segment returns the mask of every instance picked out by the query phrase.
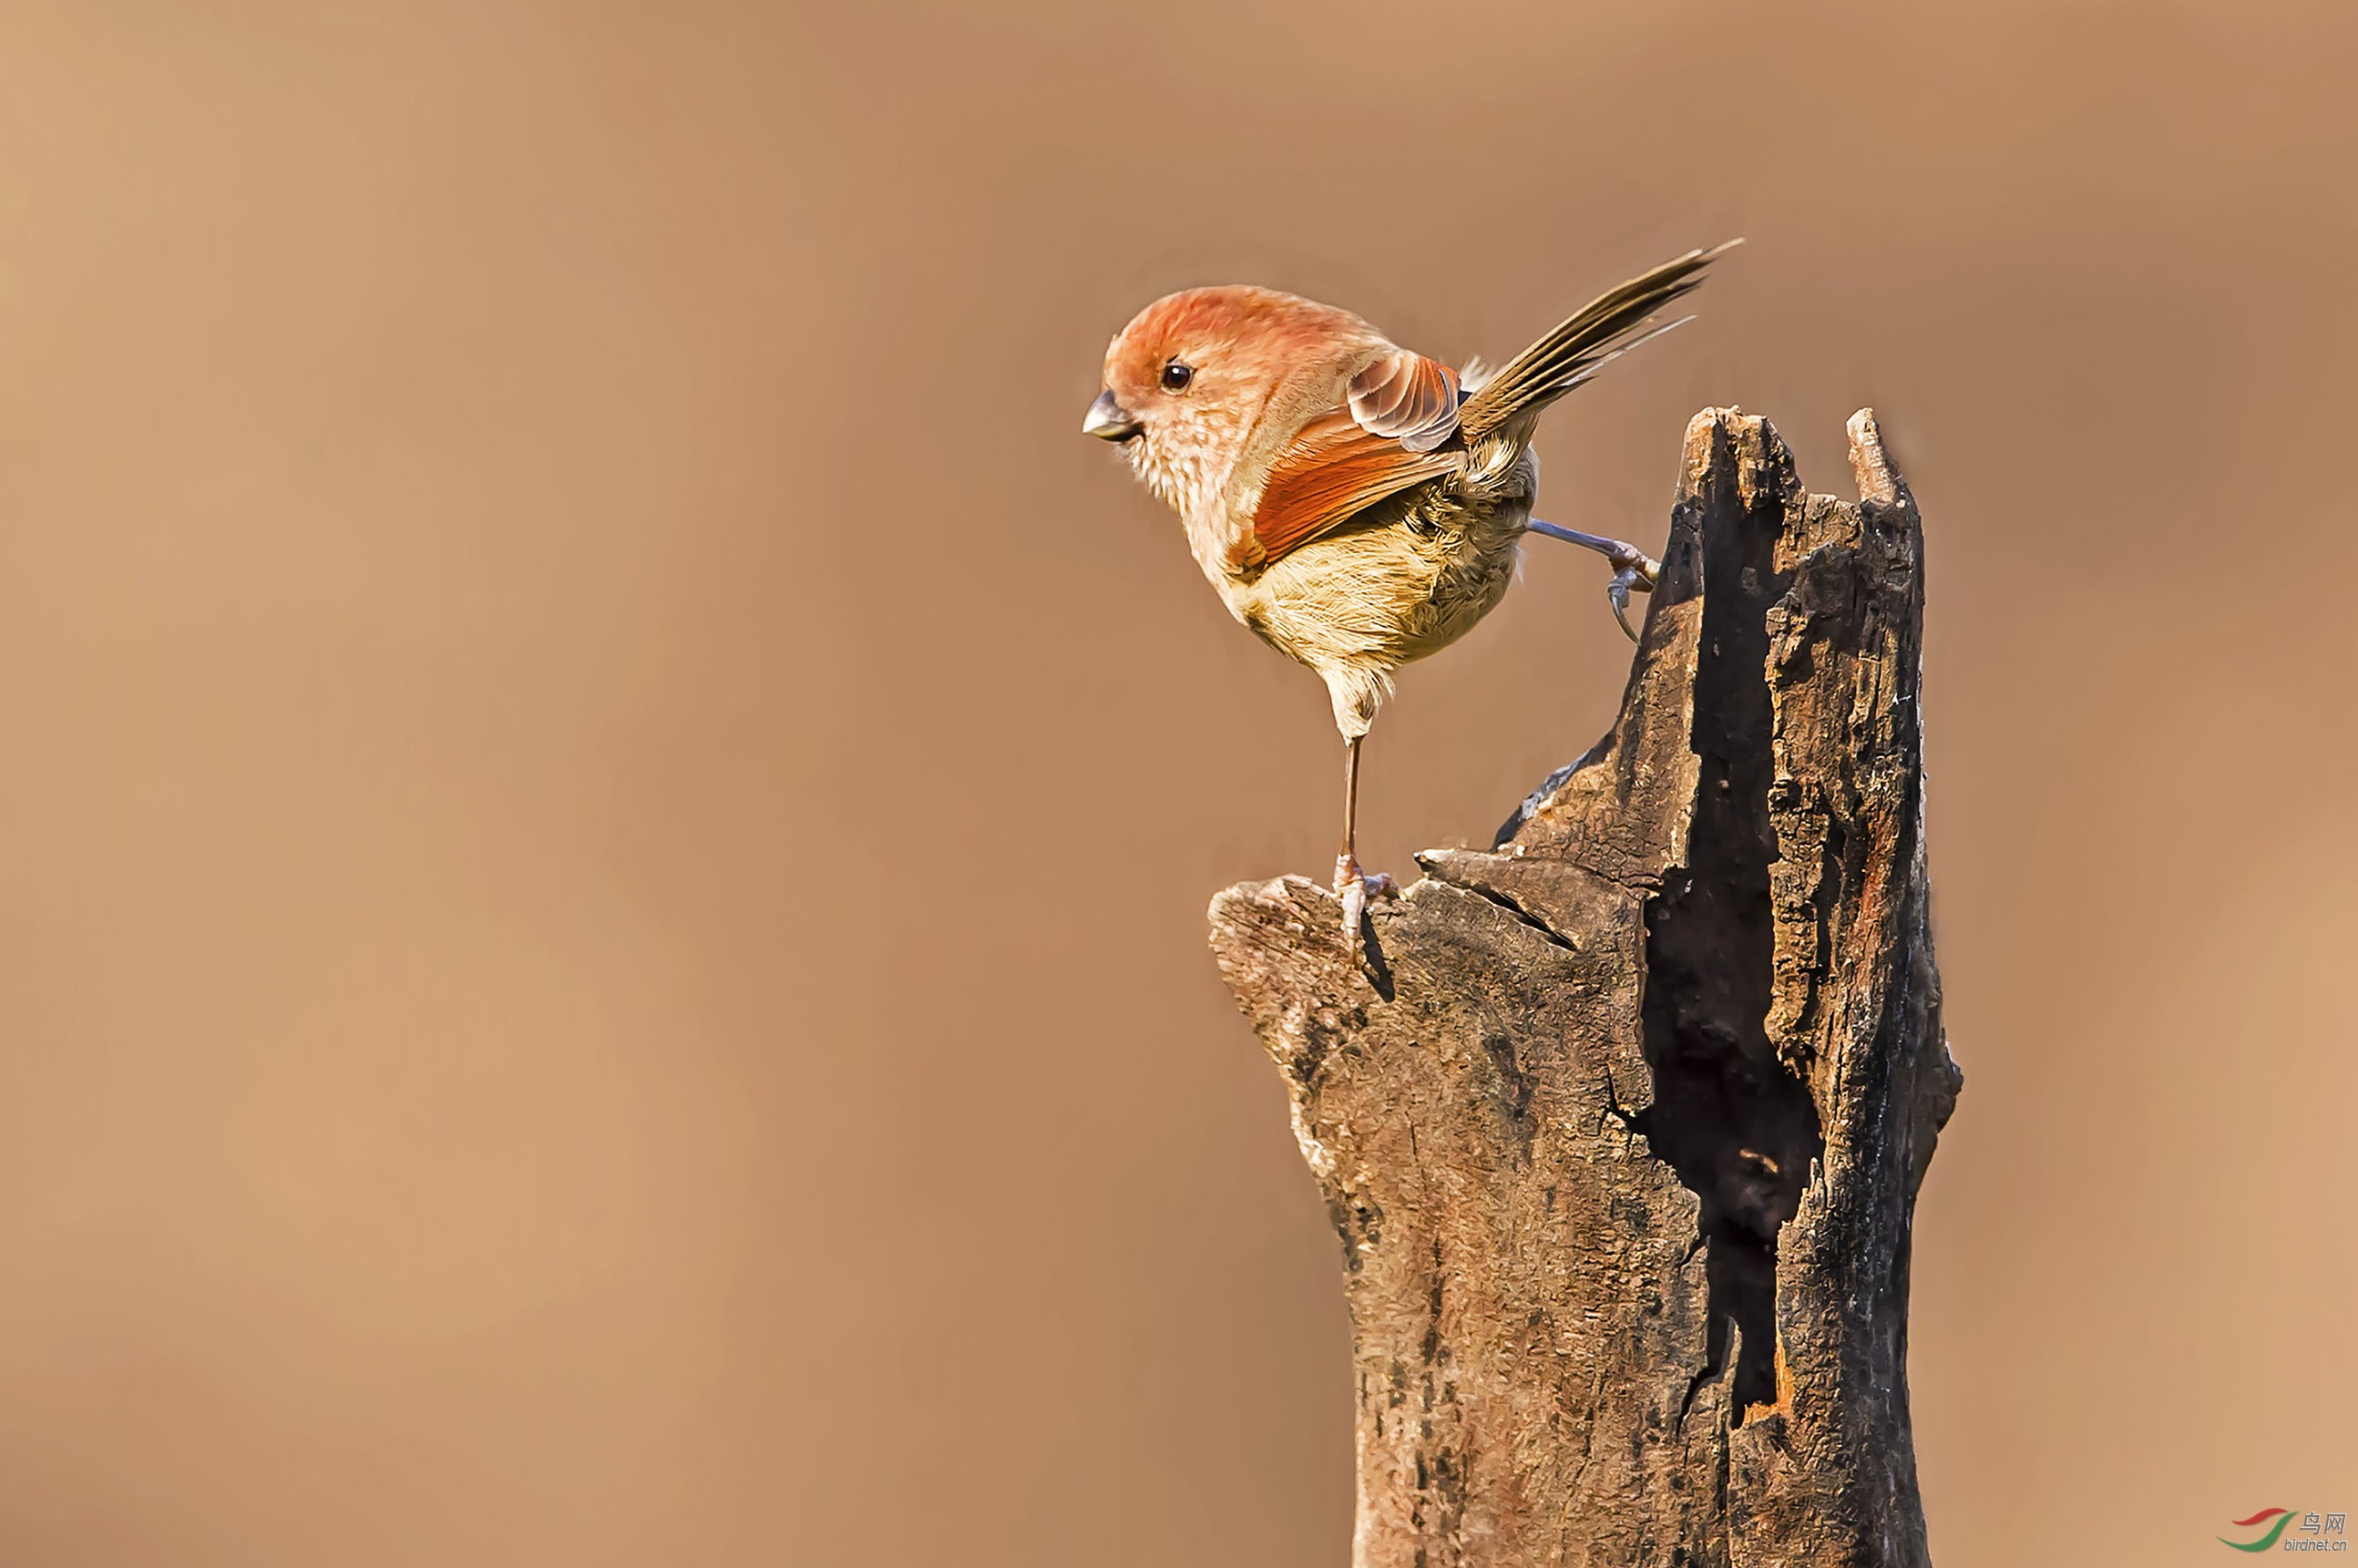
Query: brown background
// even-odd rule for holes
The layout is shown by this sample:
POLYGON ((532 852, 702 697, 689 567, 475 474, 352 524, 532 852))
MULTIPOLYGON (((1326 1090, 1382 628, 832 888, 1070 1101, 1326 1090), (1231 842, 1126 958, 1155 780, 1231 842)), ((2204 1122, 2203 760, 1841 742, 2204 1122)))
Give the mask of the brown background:
MULTIPOLYGON (((1659 540, 1684 418, 1708 401, 1769 412, 1821 488, 1845 489, 1841 420, 1877 406, 1929 519, 1933 874, 1953 1046, 1969 1079, 1920 1208, 1912 1364, 1925 1497, 1942 1563, 2219 1563, 2225 1521, 2265 1507, 2358 1509, 2352 1356, 2358 1049, 2346 1001, 2358 916, 2348 389, 2358 348, 2358 14, 2346 5, 1078 5, 110 4, 8 5, 0 67, 0 1564, 84 1565, 1341 1563, 1350 1502, 1346 1341, 1334 1247, 1268 1071, 1210 968, 1201 911, 1228 881, 1328 864, 1336 755, 1319 686, 1228 624, 1163 514, 1076 426, 1108 334, 1168 287, 1248 277, 1342 301, 1432 352, 1509 351, 1598 287, 1690 244, 1746 233, 1688 329, 1567 403, 1546 427, 1549 515, 1659 540)), ((1483 836, 1528 784, 1603 728, 1627 668, 1595 560, 1542 547, 1500 614, 1405 683, 1371 743, 1369 860, 1483 836)))

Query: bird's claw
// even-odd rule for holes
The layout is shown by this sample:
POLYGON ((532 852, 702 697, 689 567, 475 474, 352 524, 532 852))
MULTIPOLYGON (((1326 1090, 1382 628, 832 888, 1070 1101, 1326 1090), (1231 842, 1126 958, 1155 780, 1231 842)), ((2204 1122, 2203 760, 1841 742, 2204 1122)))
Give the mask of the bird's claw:
POLYGON ((1364 880, 1354 880, 1345 884, 1339 892, 1345 941, 1355 956, 1358 953, 1368 891, 1364 880))
POLYGON ((1345 940, 1355 957, 1360 953, 1364 918, 1370 901, 1397 897, 1397 883, 1386 873, 1364 873, 1354 860, 1344 857, 1337 861, 1335 891, 1341 903, 1345 940))
POLYGON ((1639 641, 1639 633, 1626 617, 1631 589, 1650 592, 1657 586, 1661 564, 1627 542, 1589 534, 1533 519, 1526 524, 1530 530, 1604 554, 1616 571, 1606 590, 1617 623, 1633 643, 1639 641))
POLYGON ((1657 583, 1660 568, 1660 564, 1630 546, 1623 546, 1622 551, 1608 557, 1617 568, 1607 588, 1607 596, 1617 622, 1633 643, 1639 641, 1639 635, 1626 617, 1631 588, 1650 593, 1657 583))
POLYGON ((1637 582, 1637 575, 1633 568, 1624 568, 1612 578, 1607 588, 1607 597, 1617 623, 1633 643, 1639 641, 1639 634, 1631 625, 1627 617, 1630 589, 1637 582))

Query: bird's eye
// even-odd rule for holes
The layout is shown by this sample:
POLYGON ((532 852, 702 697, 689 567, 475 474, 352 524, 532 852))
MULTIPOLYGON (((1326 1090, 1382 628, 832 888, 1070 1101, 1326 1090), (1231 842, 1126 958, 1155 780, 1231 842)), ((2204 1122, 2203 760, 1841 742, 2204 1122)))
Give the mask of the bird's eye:
POLYGON ((1162 387, 1166 391, 1174 392, 1184 391, 1191 383, 1194 373, 1193 368, 1174 359, 1167 362, 1162 371, 1160 380, 1162 387))

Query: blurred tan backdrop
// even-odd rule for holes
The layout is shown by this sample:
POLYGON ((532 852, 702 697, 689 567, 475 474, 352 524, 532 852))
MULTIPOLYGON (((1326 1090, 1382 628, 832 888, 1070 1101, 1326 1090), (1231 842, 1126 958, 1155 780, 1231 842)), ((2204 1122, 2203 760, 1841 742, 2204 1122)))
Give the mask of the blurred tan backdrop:
MULTIPOLYGON (((1201 912, 1228 881, 1329 864, 1336 755, 1319 687, 1227 622, 1165 515, 1076 425, 1109 333, 1166 287, 1246 277, 1334 298, 1433 352, 1508 351, 1597 288, 1690 244, 1747 234, 1686 330, 1573 398, 1546 427, 1549 515, 1659 540, 1686 416, 1733 400, 1778 419, 1820 488, 1847 490, 1841 420, 1877 405, 1929 519, 1933 879, 1953 1048, 1969 1078, 1920 1206, 1912 1367, 1925 1497, 1942 1563, 2218 1563, 2225 1522, 2262 1508, 2358 1506, 2352 1355, 2358 1053, 2351 1016, 2358 635, 2349 606, 2358 14, 2343 4, 1835 5, 786 5, 18 2, 0 22, 0 1564, 54 1565, 1340 1564, 1350 1508, 1346 1325, 1332 1242, 1269 1072, 1208 964, 1201 912)), ((1371 863, 1485 835, 1529 784, 1602 730, 1627 668, 1593 559, 1541 549, 1499 615, 1404 684, 1368 759, 1371 863)))

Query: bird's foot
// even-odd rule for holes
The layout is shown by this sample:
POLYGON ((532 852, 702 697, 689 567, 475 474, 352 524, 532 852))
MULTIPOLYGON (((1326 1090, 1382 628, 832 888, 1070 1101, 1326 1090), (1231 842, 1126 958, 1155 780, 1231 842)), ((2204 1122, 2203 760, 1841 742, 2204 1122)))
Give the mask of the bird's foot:
POLYGON ((1639 554, 1633 562, 1619 568, 1608 584, 1607 596, 1617 622, 1627 636, 1634 643, 1639 642, 1639 633, 1626 618, 1631 588, 1650 593, 1656 585, 1660 568, 1660 563, 1639 554))
POLYGON ((1353 856, 1337 857, 1335 891, 1341 903, 1345 939, 1355 957, 1360 953, 1364 917, 1370 900, 1396 897, 1397 885, 1392 878, 1383 873, 1365 874, 1353 856))
POLYGON ((1617 622, 1633 643, 1639 640, 1639 634, 1626 617, 1631 590, 1650 592, 1657 585, 1661 569, 1660 563, 1628 543, 1531 519, 1528 524, 1530 530, 1604 554, 1616 571, 1606 590, 1617 622))

